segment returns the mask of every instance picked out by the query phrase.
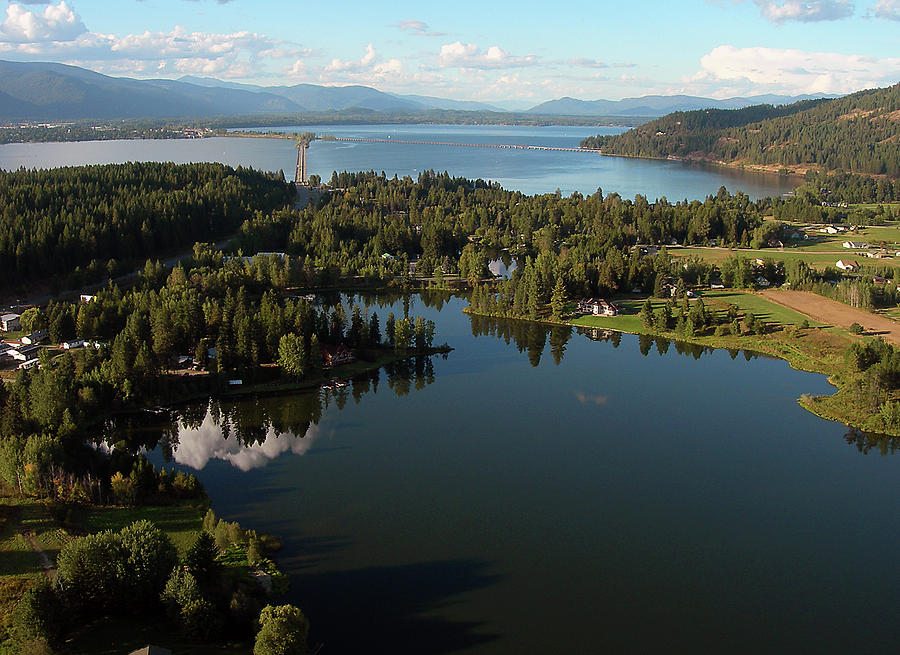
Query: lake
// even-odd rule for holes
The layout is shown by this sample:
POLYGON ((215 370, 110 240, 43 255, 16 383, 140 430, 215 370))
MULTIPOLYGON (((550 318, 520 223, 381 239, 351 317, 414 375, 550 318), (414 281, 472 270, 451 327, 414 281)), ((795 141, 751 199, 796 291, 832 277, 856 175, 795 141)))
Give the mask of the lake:
MULTIPOLYGON (((460 312, 466 301, 454 298, 428 303, 415 296, 410 311, 434 319, 453 353, 359 378, 348 389, 197 404, 178 409, 179 420, 168 426, 167 444, 150 454, 158 466, 168 450, 182 469, 198 472, 220 517, 284 537, 278 562, 293 578, 289 599, 304 609, 327 653, 472 654, 712 652, 884 653, 894 650, 900 634, 894 611, 899 603, 900 476, 890 452, 860 447, 863 436, 809 414, 795 403, 801 393, 830 393, 825 377, 792 370, 784 361, 597 331, 583 334, 528 323, 471 318, 460 312)), ((371 309, 402 314, 401 302, 371 309)))
MULTIPOLYGON (((591 194, 601 187, 605 193, 616 192, 627 199, 643 193, 652 201, 664 195, 672 202, 685 199, 703 199, 724 185, 730 190, 742 190, 752 197, 777 196, 789 191, 800 182, 792 178, 677 162, 608 157, 590 153, 379 143, 353 143, 333 141, 314 141, 308 151, 308 171, 328 181, 334 171, 371 170, 412 177, 429 168, 473 179, 480 178, 496 181, 506 188, 529 194, 554 192, 591 194)), ((190 140, 124 140, 65 143, 0 144, 0 168, 7 170, 133 161, 216 162, 284 172, 288 179, 293 179, 297 152, 292 141, 277 139, 216 137, 190 140)), ((319 126, 264 128, 271 131, 298 132, 310 131, 338 137, 391 139, 464 143, 537 145, 575 148, 583 137, 600 133, 619 133, 626 128, 405 125, 319 126)))

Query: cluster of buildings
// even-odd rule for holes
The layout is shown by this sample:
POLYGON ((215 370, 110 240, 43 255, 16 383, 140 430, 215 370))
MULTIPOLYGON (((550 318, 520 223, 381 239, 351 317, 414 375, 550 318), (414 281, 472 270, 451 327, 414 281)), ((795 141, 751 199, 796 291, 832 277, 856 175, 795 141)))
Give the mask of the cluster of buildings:
MULTIPOLYGON (((9 368, 14 366, 21 369, 27 369, 37 365, 40 345, 50 339, 46 331, 40 330, 23 336, 15 340, 5 340, 0 343, 0 368, 9 368)), ((21 315, 14 313, 0 314, 0 329, 4 332, 16 332, 21 330, 21 315)))

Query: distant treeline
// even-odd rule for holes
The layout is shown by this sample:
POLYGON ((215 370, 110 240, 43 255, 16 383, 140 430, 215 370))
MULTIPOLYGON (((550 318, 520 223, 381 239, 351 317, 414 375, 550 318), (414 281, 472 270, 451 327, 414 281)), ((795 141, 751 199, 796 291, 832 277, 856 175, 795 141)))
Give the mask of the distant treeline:
POLYGON ((719 161, 766 165, 813 165, 828 171, 842 170, 900 178, 900 84, 887 88, 864 91, 834 100, 802 101, 791 105, 776 107, 765 105, 736 110, 707 110, 673 113, 620 135, 590 137, 582 141, 582 147, 600 148, 609 153, 645 157, 695 157, 719 161))
POLYGON ((28 171, 0 172, 0 281, 0 290, 10 290, 55 276, 79 278, 82 266, 102 269, 95 272, 114 274, 117 262, 151 258, 170 248, 184 247, 228 234, 255 212, 269 212, 288 203, 292 189, 281 177, 247 168, 233 168, 219 164, 130 163, 28 171))
POLYGON ((513 112, 442 110, 380 112, 367 109, 355 108, 333 111, 228 117, 199 121, 198 125, 213 128, 283 126, 289 125, 342 124, 430 124, 485 125, 544 126, 554 125, 573 126, 635 126, 646 122, 647 117, 631 116, 573 116, 541 115, 513 112))
POLYGON ((87 122, 81 121, 72 123, 52 124, 19 124, 0 127, 0 143, 71 142, 125 139, 174 139, 189 138, 185 131, 190 125, 171 122, 142 120, 140 121, 122 121, 105 123, 87 122))

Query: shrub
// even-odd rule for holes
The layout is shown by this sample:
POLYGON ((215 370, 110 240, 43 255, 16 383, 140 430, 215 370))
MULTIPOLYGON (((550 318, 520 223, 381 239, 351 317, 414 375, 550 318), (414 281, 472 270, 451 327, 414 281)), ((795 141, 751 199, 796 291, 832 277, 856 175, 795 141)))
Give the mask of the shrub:
POLYGON ((858 323, 853 323, 849 328, 850 333, 856 335, 860 335, 865 332, 864 328, 858 323))
POLYGON ((43 578, 24 593, 13 611, 9 631, 12 638, 18 645, 17 652, 28 652, 24 645, 31 644, 30 652, 40 652, 38 647, 41 642, 49 649, 51 644, 55 644, 62 632, 63 613, 59 598, 47 580, 43 578))
POLYGON ((260 630, 256 638, 252 655, 304 655, 308 652, 307 644, 309 625, 307 619, 299 609, 291 605, 267 606, 261 611, 259 619, 260 630))

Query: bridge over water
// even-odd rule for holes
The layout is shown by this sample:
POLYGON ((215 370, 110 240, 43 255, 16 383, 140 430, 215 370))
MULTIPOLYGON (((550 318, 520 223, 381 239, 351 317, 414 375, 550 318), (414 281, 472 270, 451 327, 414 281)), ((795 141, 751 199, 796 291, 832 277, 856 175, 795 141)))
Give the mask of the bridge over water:
POLYGON ((599 149, 573 148, 519 144, 493 144, 471 143, 394 139, 339 137, 330 137, 324 140, 343 142, 404 144, 483 148, 534 150, 573 152, 596 154, 603 154, 599 149))

